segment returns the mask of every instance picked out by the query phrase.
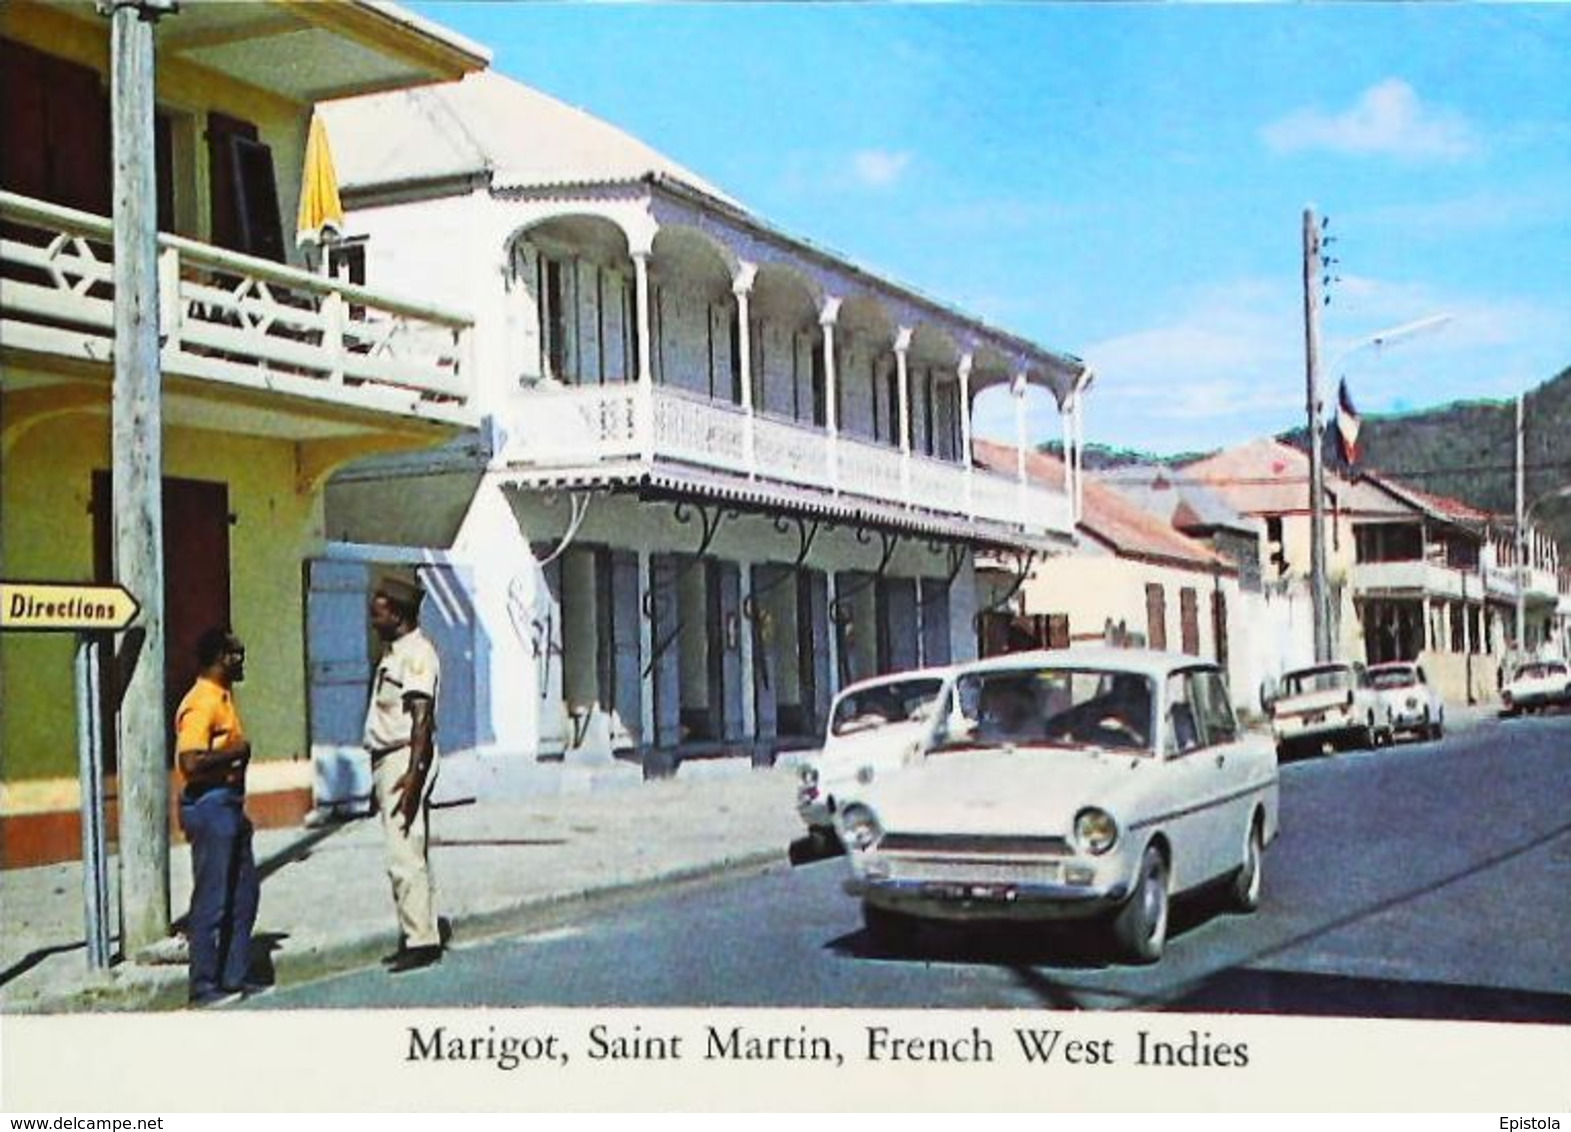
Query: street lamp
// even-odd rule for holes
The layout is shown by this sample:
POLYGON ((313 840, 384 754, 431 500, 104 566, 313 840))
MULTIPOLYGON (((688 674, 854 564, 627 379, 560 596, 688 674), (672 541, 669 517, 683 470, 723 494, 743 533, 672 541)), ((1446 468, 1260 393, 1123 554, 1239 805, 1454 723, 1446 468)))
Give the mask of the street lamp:
MULTIPOLYGON (((1310 489, 1311 531, 1311 594, 1316 661, 1323 664, 1331 659, 1326 568, 1324 474, 1322 452, 1322 408, 1318 385, 1318 364, 1312 347, 1308 367, 1309 393, 1308 404, 1311 460, 1310 489)), ((1394 343, 1442 326, 1455 318, 1452 313, 1440 313, 1382 330, 1355 341, 1338 352, 1328 368, 1334 371, 1350 356, 1365 349, 1381 350, 1394 343)))

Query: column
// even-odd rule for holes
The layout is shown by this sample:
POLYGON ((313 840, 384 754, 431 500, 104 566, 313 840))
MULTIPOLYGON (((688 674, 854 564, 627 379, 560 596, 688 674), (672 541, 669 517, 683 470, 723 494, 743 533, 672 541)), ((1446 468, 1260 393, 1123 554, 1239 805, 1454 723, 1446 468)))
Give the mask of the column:
POLYGON ((1016 375, 1011 384, 1011 394, 1014 399, 1015 428, 1017 459, 1017 510, 1016 519, 1023 527, 1026 523, 1027 499, 1027 477, 1026 454, 1027 433, 1025 413, 1025 393, 1028 386, 1027 373, 1021 372, 1016 375))
POLYGON ((961 406, 962 448, 962 470, 965 513, 974 520, 975 512, 973 500, 973 466, 970 379, 974 361, 974 354, 968 350, 959 357, 957 368, 961 406))
POLYGON ((634 251, 632 255, 635 271, 635 298, 638 365, 637 377, 638 391, 638 407, 636 411, 642 456, 646 462, 652 462, 654 454, 654 417, 652 363, 652 351, 648 260, 650 253, 646 251, 634 251))
POLYGON ((1076 518, 1075 500, 1077 495, 1075 483, 1075 441, 1074 418, 1076 407, 1077 395, 1072 391, 1059 406, 1063 437, 1064 477, 1063 487, 1072 520, 1076 518))
POLYGON ((911 496, 911 465, 910 410, 908 356, 914 330, 909 327, 898 327, 895 338, 894 349, 896 364, 898 407, 898 433, 901 463, 902 499, 909 505, 913 502, 911 496))
POLYGON ((831 490, 839 491, 839 471, 837 389, 834 342, 836 325, 841 302, 838 297, 826 297, 820 316, 825 384, 825 417, 828 440, 828 471, 831 490))
POLYGON ((756 278, 757 268, 755 264, 742 262, 733 281, 733 291, 737 306, 737 334, 740 381, 741 407, 745 415, 743 447, 747 473, 750 479, 756 478, 755 411, 753 400, 750 325, 750 297, 756 278))

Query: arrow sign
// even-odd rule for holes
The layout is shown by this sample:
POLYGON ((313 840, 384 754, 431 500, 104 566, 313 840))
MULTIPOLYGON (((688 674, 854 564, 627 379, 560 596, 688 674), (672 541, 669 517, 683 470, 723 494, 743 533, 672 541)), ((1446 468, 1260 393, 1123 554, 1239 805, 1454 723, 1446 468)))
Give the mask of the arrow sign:
POLYGON ((0 631, 117 631, 126 628, 140 612, 139 602, 121 586, 22 582, 0 582, 0 631))

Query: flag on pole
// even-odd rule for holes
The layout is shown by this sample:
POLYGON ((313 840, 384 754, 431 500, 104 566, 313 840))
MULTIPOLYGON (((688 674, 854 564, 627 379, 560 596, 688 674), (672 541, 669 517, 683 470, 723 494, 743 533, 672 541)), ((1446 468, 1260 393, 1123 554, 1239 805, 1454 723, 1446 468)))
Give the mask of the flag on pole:
POLYGON ((1358 441, 1361 425, 1359 416, 1353 404, 1346 380, 1344 377, 1340 383, 1336 421, 1338 438, 1341 457, 1348 466, 1354 465, 1358 457, 1358 441))

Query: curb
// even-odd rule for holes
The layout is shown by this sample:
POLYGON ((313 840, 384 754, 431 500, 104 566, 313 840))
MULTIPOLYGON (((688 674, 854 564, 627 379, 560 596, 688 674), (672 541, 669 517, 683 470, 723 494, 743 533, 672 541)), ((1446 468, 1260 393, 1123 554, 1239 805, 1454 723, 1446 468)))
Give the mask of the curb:
MULTIPOLYGON (((510 934, 552 926, 586 912, 615 908, 658 890, 676 890, 789 862, 786 848, 752 851, 639 879, 594 885, 524 900, 514 904, 459 917, 454 922, 460 948, 490 942, 510 934)), ((20 1014, 74 1013, 99 1011, 146 1012, 184 1009, 186 1000, 186 966, 121 964, 111 969, 105 981, 67 990, 46 991, 25 1003, 9 1002, 4 1012, 20 1014)), ((390 925, 294 953, 280 952, 276 958, 274 987, 297 986, 374 964, 389 944, 390 925)))

